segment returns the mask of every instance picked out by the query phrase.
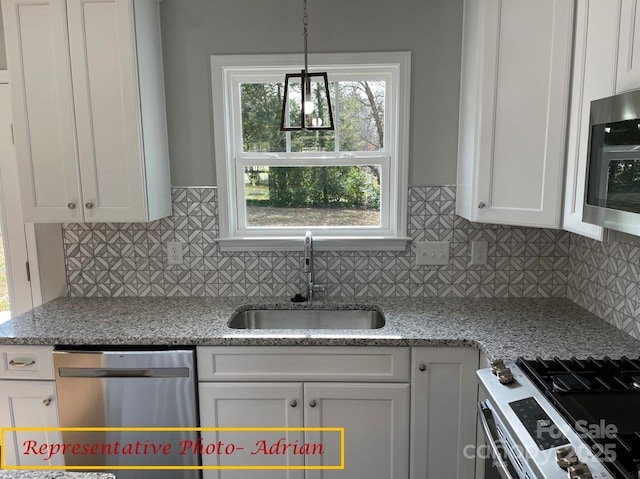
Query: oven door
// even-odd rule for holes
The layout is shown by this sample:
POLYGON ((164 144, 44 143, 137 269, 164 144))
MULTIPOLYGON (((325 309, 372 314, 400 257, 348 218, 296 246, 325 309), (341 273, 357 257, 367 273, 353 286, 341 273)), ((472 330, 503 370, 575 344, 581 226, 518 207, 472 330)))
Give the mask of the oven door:
POLYGON ((521 476, 517 473, 504 449, 502 442, 498 433, 492 411, 482 400, 478 405, 478 413, 483 432, 488 454, 482 455, 481 459, 484 460, 484 475, 485 479, 519 479, 521 476))

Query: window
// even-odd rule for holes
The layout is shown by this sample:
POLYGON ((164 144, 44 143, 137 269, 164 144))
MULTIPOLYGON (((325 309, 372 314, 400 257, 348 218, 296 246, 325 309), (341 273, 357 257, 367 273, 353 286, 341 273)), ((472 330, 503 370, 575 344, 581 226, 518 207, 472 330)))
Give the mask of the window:
MULTIPOLYGON (((404 249, 406 245, 406 226, 409 81, 410 53, 382 53, 310 55, 310 71, 328 72, 335 127, 335 131, 279 131, 285 73, 299 70, 300 55, 213 56, 211 60, 216 158, 220 220, 220 243, 223 250, 293 249, 299 246, 306 230, 312 231, 318 249, 404 249)), ((314 113, 314 121, 328 122, 326 109, 318 108, 314 113)))

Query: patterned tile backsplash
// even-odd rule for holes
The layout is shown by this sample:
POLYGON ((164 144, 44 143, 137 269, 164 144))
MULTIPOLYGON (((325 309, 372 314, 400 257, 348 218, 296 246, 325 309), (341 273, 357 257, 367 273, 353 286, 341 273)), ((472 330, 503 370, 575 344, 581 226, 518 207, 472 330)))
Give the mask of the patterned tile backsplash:
MULTIPOLYGON (((618 242, 597 242, 565 231, 472 223, 454 214, 455 186, 413 187, 409 189, 408 235, 414 240, 403 252, 372 251, 368 252, 315 252, 316 282, 326 286, 328 295, 335 297, 380 297, 566 297, 640 340, 640 247, 618 242), (451 260, 448 266, 418 266, 415 262, 415 241, 446 241, 451 242, 451 260), (469 266, 472 240, 486 240, 488 244, 488 262, 486 266, 469 266)), ((219 235, 216 188, 173 188, 173 216, 152 223, 66 224, 63 228, 69 295, 73 297, 164 296, 290 296, 303 291, 302 250, 293 252, 221 252, 215 240, 219 235), (185 244, 183 266, 167 265, 164 244, 169 241, 179 241, 185 244)))
POLYGON ((570 249, 570 272, 567 291, 567 297, 577 304, 631 335, 640 339, 640 270, 640 246, 625 243, 606 240, 602 242, 572 234, 570 249))
MULTIPOLYGON (((74 297, 97 296, 291 296, 302 291, 304 280, 302 269, 302 237, 299 252, 221 252, 215 240, 219 235, 216 188, 174 188, 173 193, 173 216, 150 223, 64 224, 64 238, 69 295, 74 297), (164 244, 169 241, 184 242, 184 266, 166 265, 164 244)), ((414 241, 403 252, 315 252, 316 283, 325 285, 329 296, 483 297, 566 297, 569 265, 570 234, 561 231, 470 223, 454 214, 455 187, 414 187, 409 190, 408 234, 415 241, 451 241, 451 260, 449 266, 416 266, 414 241), (488 262, 486 266, 469 266, 472 240, 488 240, 488 262)))

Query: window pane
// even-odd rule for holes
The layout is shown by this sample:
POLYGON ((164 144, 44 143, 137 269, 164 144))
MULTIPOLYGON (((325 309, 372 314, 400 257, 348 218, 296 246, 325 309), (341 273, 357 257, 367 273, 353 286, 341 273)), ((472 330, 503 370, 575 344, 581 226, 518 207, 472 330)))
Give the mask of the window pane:
MULTIPOLYGON (((280 125, 284 88, 284 82, 268 83, 244 83, 240 85, 241 97, 243 152, 312 152, 357 151, 381 151, 384 147, 385 95, 386 81, 343 81, 330 83, 330 90, 340 143, 338 150, 335 145, 336 131, 291 131, 288 142, 286 133, 280 131, 280 125)), ((299 126, 301 97, 299 81, 293 80, 290 84, 288 107, 289 126, 299 126)), ((317 109, 313 112, 314 120, 328 123, 328 112, 325 97, 318 95, 317 109)), ((313 95, 321 89, 321 83, 312 82, 313 95)))
POLYGON ((380 227, 380 167, 376 165, 362 166, 310 167, 283 167, 251 166, 245 167, 245 199, 247 215, 247 227, 311 227, 316 226, 339 227, 380 227))
MULTIPOLYGON (((336 151, 335 144, 335 131, 317 131, 292 131, 290 134, 290 152, 332 152, 336 151)), ((319 94, 323 84, 316 82, 311 82, 312 94, 316 98, 315 107, 312 115, 314 121, 326 125, 330 123, 326 99, 326 95, 319 94)), ((301 123, 301 109, 300 105, 301 101, 300 82, 290 83, 289 111, 289 125, 293 127, 299 127, 301 123)), ((332 103, 335 103, 335 83, 330 83, 329 87, 332 103)))
POLYGON ((335 152, 335 131, 293 131, 291 134, 291 152, 335 152))
POLYGON ((242 121, 242 143, 244 152, 286 152, 286 138, 285 133, 280 131, 281 110, 284 92, 284 82, 278 83, 245 83, 240 85, 242 121))
POLYGON ((378 151, 384 148, 384 131, 385 81, 345 81, 338 84, 338 109, 340 140, 340 151, 378 151))

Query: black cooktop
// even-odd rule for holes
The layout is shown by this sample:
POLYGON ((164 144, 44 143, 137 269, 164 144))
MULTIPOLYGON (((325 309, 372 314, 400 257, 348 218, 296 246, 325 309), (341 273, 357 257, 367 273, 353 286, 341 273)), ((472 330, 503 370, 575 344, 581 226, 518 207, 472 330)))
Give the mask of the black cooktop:
POLYGON ((640 479, 640 358, 597 359, 591 358, 584 360, 573 358, 569 360, 554 359, 546 360, 538 358, 534 360, 518 359, 517 363, 523 371, 550 400, 563 416, 599 457, 603 459, 612 473, 621 478, 640 479))

